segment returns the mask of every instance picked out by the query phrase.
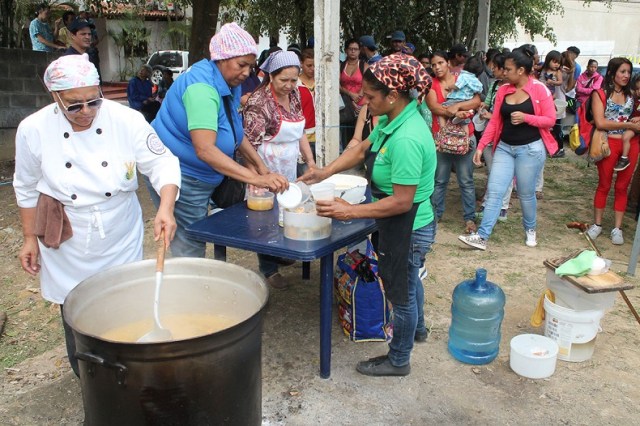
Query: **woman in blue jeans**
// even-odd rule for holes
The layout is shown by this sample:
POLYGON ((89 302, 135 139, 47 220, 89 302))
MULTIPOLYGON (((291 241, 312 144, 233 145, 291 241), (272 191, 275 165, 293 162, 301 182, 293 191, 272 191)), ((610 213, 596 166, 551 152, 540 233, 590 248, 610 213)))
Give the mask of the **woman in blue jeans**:
POLYGON ((340 199, 316 202, 318 215, 344 220, 375 217, 378 228, 379 273, 388 299, 393 305, 393 335, 387 354, 358 363, 356 370, 362 374, 372 376, 404 376, 410 373, 410 357, 414 342, 427 340, 427 331, 424 321, 424 291, 418 272, 434 240, 436 228, 434 214, 430 201, 433 189, 436 164, 435 145, 427 126, 418 108, 418 102, 422 101, 432 82, 423 66, 413 57, 402 54, 393 54, 371 65, 363 74, 363 89, 365 100, 372 115, 380 116, 378 124, 366 140, 345 150, 340 157, 323 169, 311 168, 300 179, 308 183, 320 181, 335 173, 349 169, 364 162, 373 200, 370 204, 352 205, 340 199), (411 98, 410 93, 414 88, 417 92, 418 101, 411 98))
MULTIPOLYGON (((437 167, 435 177, 435 186, 431 201, 435 209, 435 215, 439 222, 445 210, 445 197, 452 169, 454 168, 462 196, 463 218, 465 225, 465 231, 469 233, 476 231, 475 218, 475 188, 473 178, 473 150, 471 149, 467 154, 460 155, 437 152, 437 167)), ((442 105, 446 100, 448 94, 455 89, 455 85, 457 78, 450 70, 447 53, 440 51, 435 51, 431 58, 431 67, 435 75, 432 89, 426 97, 426 102, 434 117, 432 124, 432 131, 434 135, 440 130, 438 117, 452 118, 459 112, 477 109, 481 103, 480 95, 476 94, 472 99, 454 104, 446 107, 442 105)), ((473 125, 469 124, 470 133, 473 134, 473 125)))
POLYGON ((532 73, 534 52, 529 47, 514 49, 505 60, 504 75, 508 83, 499 88, 496 96, 494 112, 473 156, 474 163, 480 166, 482 151, 490 142, 494 144, 493 164, 489 177, 483 218, 477 233, 459 236, 459 240, 476 249, 485 250, 488 239, 498 219, 502 205, 502 199, 515 175, 522 212, 526 246, 533 247, 537 246, 536 227, 536 204, 535 187, 546 158, 545 147, 552 156, 558 149, 556 142, 550 131, 556 120, 553 96, 544 84, 533 77, 532 73))

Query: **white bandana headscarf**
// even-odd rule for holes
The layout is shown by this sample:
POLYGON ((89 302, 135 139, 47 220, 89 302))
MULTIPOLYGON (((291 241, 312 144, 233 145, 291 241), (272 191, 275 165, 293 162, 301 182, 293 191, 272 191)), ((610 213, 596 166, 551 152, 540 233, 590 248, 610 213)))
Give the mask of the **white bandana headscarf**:
POLYGON ((44 83, 50 92, 67 90, 81 87, 98 86, 100 82, 98 73, 94 65, 89 61, 87 53, 80 55, 69 55, 60 57, 51 63, 47 68, 44 75, 44 83))
POLYGON ((281 50, 272 53, 264 62, 260 67, 261 70, 270 74, 282 68, 294 66, 300 68, 300 62, 297 54, 291 51, 281 51, 281 50))

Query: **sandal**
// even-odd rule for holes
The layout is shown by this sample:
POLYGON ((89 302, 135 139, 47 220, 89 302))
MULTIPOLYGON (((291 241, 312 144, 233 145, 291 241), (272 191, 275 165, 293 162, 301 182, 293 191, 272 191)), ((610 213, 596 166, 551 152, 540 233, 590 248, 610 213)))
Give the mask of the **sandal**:
POLYGON ((472 234, 477 232, 477 228, 476 223, 472 220, 467 220, 465 223, 466 228, 465 231, 468 234, 472 234))

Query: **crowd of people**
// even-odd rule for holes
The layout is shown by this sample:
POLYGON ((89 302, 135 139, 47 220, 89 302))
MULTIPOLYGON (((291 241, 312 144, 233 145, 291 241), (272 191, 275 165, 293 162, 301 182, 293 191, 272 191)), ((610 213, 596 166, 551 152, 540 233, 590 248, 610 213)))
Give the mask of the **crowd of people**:
MULTIPOLYGON (((627 193, 639 155, 638 82, 631 79, 631 63, 623 58, 610 59, 604 79, 597 75, 597 62, 590 60, 584 74, 576 62, 578 48, 549 52, 541 62, 536 47, 528 44, 512 50, 494 49, 472 55, 464 44, 418 55, 403 31, 394 31, 384 55, 371 34, 347 40, 339 78, 343 107, 353 110, 352 130, 344 134, 342 155, 322 169, 315 164, 315 88, 313 43, 281 49, 275 43, 259 56, 255 39, 235 23, 226 24, 210 39, 209 54, 174 81, 169 72, 157 95, 152 94, 149 67, 144 64, 129 84, 129 101, 135 112, 102 98, 97 67, 90 60, 92 22, 67 16, 53 31, 45 25, 48 9, 41 9, 34 23, 34 42, 52 50, 61 32, 70 42, 67 54, 48 66, 44 80, 54 102, 21 122, 17 133, 15 186, 25 239, 19 258, 25 271, 41 275, 44 298, 63 305, 65 295, 83 279, 104 268, 142 258, 142 226, 137 197, 136 167, 142 173, 158 213, 154 221, 154 238, 164 238, 174 257, 205 257, 205 243, 190 238, 185 229, 210 214, 213 192, 227 176, 248 185, 249 189, 283 192, 296 180, 313 183, 361 164, 371 185, 372 203, 355 206, 340 199, 316 202, 319 215, 347 221, 356 218, 374 218, 378 226, 379 269, 388 300, 393 304, 394 330, 387 354, 358 363, 357 371, 369 376, 403 376, 410 373, 410 357, 414 342, 426 341, 423 279, 425 258, 436 238, 437 224, 445 214, 445 198, 450 175, 454 170, 461 190, 463 234, 458 239, 471 248, 485 250, 495 224, 507 218, 511 190, 515 190, 521 204, 525 246, 537 247, 537 204, 541 196, 545 161, 563 153, 563 136, 558 130, 561 106, 590 102, 596 127, 606 132, 612 155, 597 163, 599 182, 594 198, 594 222, 587 232, 594 239, 602 232, 605 206, 614 179, 614 227, 611 232, 612 244, 623 244, 621 227, 628 200, 627 193), (484 161, 490 170, 482 206, 477 210, 473 172, 484 161)), ((289 284, 278 268, 293 263, 288 259, 259 255, 259 269, 272 289, 285 289, 289 284)), ((70 361, 76 370, 73 337, 65 324, 70 361)))

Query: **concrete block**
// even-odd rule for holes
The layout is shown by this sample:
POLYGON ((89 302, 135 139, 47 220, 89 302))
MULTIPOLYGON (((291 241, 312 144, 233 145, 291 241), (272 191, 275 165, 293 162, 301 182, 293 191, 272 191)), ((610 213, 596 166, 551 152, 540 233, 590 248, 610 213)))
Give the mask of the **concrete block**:
POLYGON ((22 120, 28 116, 36 111, 36 108, 20 108, 13 107, 9 108, 0 108, 0 128, 8 128, 17 127, 22 120))
POLYGON ((23 92, 23 79, 15 79, 1 78, 0 76, 0 92, 23 92))
POLYGON ((4 60, 0 59, 0 76, 8 76, 9 70, 9 66, 7 61, 2 61, 4 60))
POLYGON ((24 49, 20 49, 21 57, 21 61, 24 63, 29 63, 33 64, 42 63, 49 63, 49 55, 47 52, 43 52, 24 49))
POLYGON ((0 161, 6 161, 11 160, 15 158, 15 137, 17 129, 15 128, 0 128, 0 161))
POLYGON ((9 63, 9 72, 8 77, 13 79, 18 78, 37 78, 37 69, 35 64, 29 63, 19 63, 11 61, 9 63))
POLYGON ((0 63, 7 63, 11 61, 19 60, 20 56, 20 53, 21 49, 0 48, 0 63))
POLYGON ((44 107, 54 102, 51 96, 47 94, 42 94, 44 95, 38 95, 36 98, 36 107, 39 109, 44 107))
POLYGON ((38 78, 30 78, 28 79, 24 79, 24 92, 30 94, 44 94, 48 93, 48 92, 42 81, 38 78))
POLYGON ((9 94, 10 98, 11 106, 15 108, 26 108, 35 109, 37 106, 37 96, 29 94, 9 94))
POLYGON ((10 106, 10 98, 8 95, 4 94, 0 94, 0 108, 9 108, 10 106))

